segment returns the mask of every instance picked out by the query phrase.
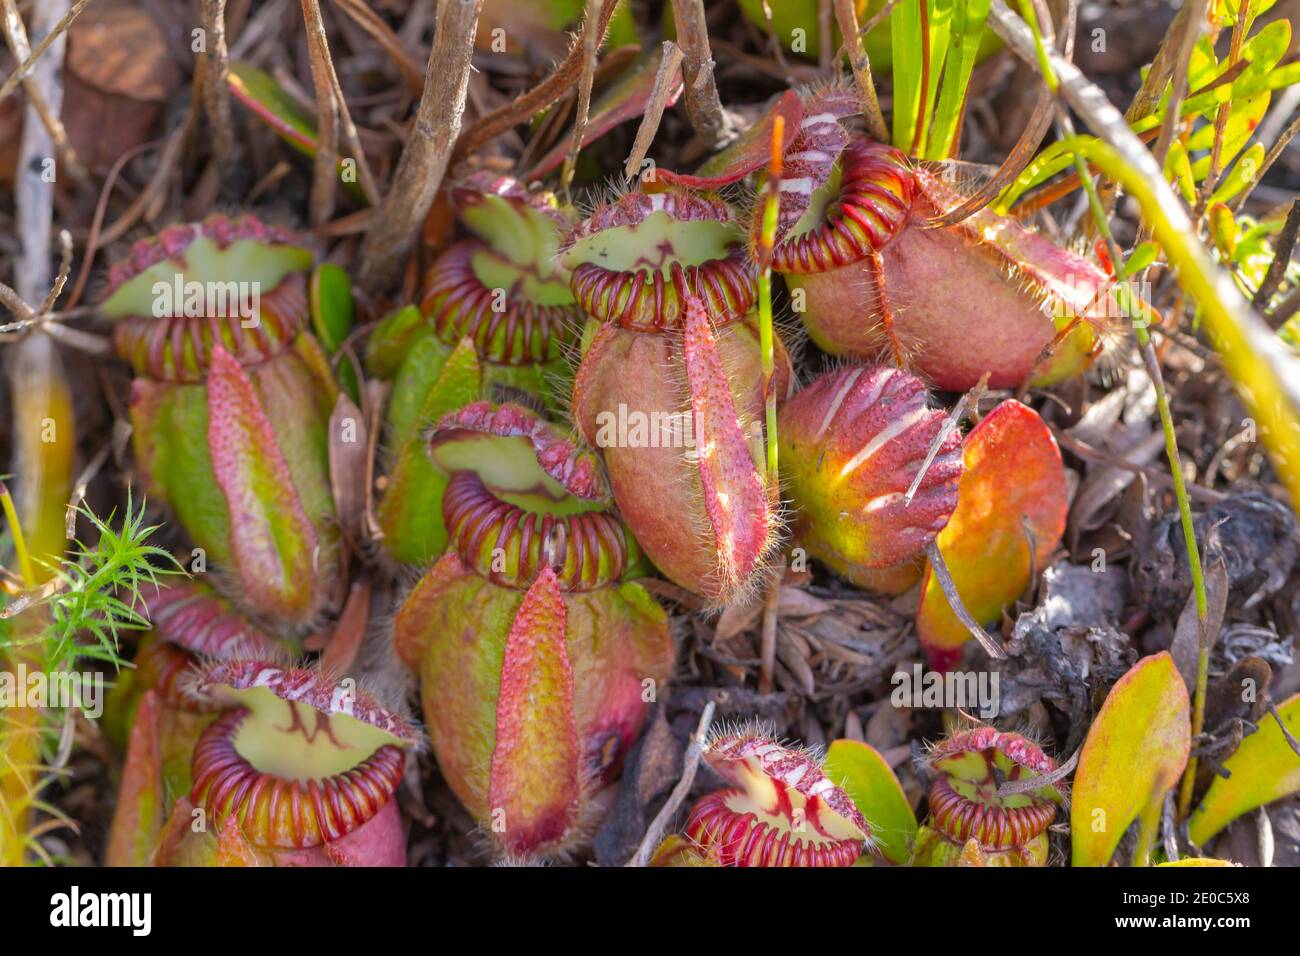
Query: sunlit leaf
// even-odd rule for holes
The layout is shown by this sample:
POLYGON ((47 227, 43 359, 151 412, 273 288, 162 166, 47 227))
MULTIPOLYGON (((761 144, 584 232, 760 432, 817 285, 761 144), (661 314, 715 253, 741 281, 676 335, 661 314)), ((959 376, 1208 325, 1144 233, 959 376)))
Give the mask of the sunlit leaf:
POLYGON ((872 837, 877 849, 891 862, 901 864, 908 861, 917 824, 913 809, 890 766, 874 748, 864 742, 842 739, 833 742, 828 749, 824 770, 828 777, 847 792, 870 825, 872 837))
POLYGON ((1191 740, 1190 707, 1186 686, 1168 651, 1142 659, 1113 686, 1090 729, 1075 773, 1071 806, 1072 866, 1106 866, 1128 827, 1137 819, 1140 829, 1140 845, 1149 849, 1159 821, 1164 795, 1176 784, 1189 756, 1191 740))
MULTIPOLYGON (((1216 776, 1189 821, 1189 836, 1195 844, 1202 846, 1227 825, 1249 811, 1300 791, 1300 756, 1292 749, 1276 719, 1270 715, 1263 719, 1257 731, 1244 738, 1235 752, 1223 764, 1230 777, 1216 776)), ((1300 736, 1300 694, 1295 694, 1278 707, 1278 713, 1293 737, 1300 736)))

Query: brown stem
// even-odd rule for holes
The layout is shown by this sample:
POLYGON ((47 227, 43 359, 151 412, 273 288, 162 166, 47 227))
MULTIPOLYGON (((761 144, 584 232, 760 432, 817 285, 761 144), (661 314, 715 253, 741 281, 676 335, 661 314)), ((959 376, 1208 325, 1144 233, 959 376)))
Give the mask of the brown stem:
POLYGON ((683 72, 687 113, 693 128, 702 143, 710 149, 718 147, 727 138, 728 124, 718 92, 713 71, 714 65, 702 0, 672 0, 678 42, 684 55, 683 72))
POLYGON ((624 166, 624 180, 630 182, 637 174, 661 122, 665 104, 674 84, 674 78, 683 61, 683 52, 673 41, 663 41, 663 54, 646 110, 639 127, 631 150, 624 166))
POLYGON ((851 68, 863 102, 863 113, 870 135, 879 142, 888 143, 890 138, 874 85, 869 58, 859 31, 856 11, 852 0, 834 0, 835 14, 849 54, 851 68))
POLYGON ((229 180, 237 157, 237 142, 235 138, 228 83, 229 61, 225 29, 225 0, 200 0, 202 24, 206 36, 205 50, 200 59, 201 68, 195 72, 195 80, 200 86, 200 94, 211 129, 211 148, 224 182, 229 180))
POLYGON ((389 284, 399 274, 442 182, 459 133, 466 100, 474 41, 482 0, 441 0, 433 43, 415 121, 382 205, 362 243, 359 274, 360 284, 373 292, 389 284))
POLYGON ((1252 306, 1261 312, 1280 285, 1295 249, 1300 228, 1300 200, 1293 200, 1278 238, 1274 245, 1274 257, 1266 274, 1252 300, 1252 306))
POLYGON ((571 140, 562 171, 561 184, 567 195, 576 167, 577 158, 582 146, 589 119, 591 95, 597 57, 602 38, 596 31, 586 29, 584 24, 598 22, 606 6, 612 7, 616 5, 605 0, 587 0, 582 39, 583 56, 578 88, 578 100, 571 140))
POLYGON ((339 173, 338 139, 339 113, 335 92, 335 73, 329 50, 328 41, 318 0, 300 0, 307 37, 307 46, 315 96, 317 116, 317 147, 314 159, 313 176, 310 198, 310 221, 313 226, 318 226, 329 220, 333 213, 336 200, 336 186, 339 173))

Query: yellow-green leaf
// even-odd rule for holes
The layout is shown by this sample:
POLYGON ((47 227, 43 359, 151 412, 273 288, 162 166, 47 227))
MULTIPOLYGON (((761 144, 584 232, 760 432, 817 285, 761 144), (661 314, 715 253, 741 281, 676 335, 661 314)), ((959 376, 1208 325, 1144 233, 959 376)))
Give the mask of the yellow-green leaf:
POLYGON ((1191 735, 1187 689, 1168 651, 1142 659, 1113 686, 1089 731, 1075 776, 1071 810, 1072 858, 1073 866, 1106 866, 1124 833, 1135 820, 1140 821, 1137 862, 1144 863, 1159 821, 1164 795, 1176 784, 1189 756, 1191 735))
MULTIPOLYGON (((1270 716, 1265 718, 1256 732, 1246 737, 1223 766, 1232 776, 1225 778, 1216 776, 1202 801, 1189 819, 1189 837, 1200 847, 1231 822, 1251 810, 1300 791, 1300 758, 1290 746, 1276 720, 1270 716)), ((1278 708, 1278 713, 1293 736, 1300 736, 1300 693, 1291 697, 1278 708)))
POLYGON ((899 865, 908 861, 917 824, 913 809, 893 771, 877 750, 864 742, 843 739, 832 742, 828 750, 824 769, 829 779, 841 786, 849 795, 868 822, 875 845, 888 860, 899 865))

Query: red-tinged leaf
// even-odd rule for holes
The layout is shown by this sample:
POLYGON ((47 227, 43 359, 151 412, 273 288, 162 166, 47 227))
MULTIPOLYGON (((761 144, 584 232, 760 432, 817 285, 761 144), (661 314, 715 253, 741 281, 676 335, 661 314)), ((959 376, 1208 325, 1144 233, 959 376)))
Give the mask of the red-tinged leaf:
MULTIPOLYGON (((584 148, 620 124, 641 116, 648 107, 662 56, 662 49, 642 57, 592 105, 588 122, 583 134, 582 144, 584 148)), ((572 136, 567 134, 523 177, 527 182, 540 179, 560 166, 564 161, 570 147, 572 136)), ((683 87, 679 69, 664 108, 672 107, 682 95, 683 87)))
POLYGON ((368 626, 372 587, 368 578, 361 578, 353 583, 347 600, 321 657, 320 666, 322 672, 334 675, 342 675, 350 673, 368 626))
POLYGON ((164 801, 161 752, 159 741, 159 712, 161 705, 157 691, 149 690, 140 698, 132 727, 104 863, 111 867, 148 866, 155 850, 164 821, 164 801))
MULTIPOLYGON (((1193 843, 1202 846, 1229 823, 1254 809, 1300 791, 1300 756, 1292 749, 1276 719, 1271 714, 1262 719, 1258 730, 1243 739, 1239 747, 1224 763, 1224 769, 1230 773, 1229 777, 1216 776, 1189 821, 1189 835, 1193 843)), ((1281 704, 1276 710, 1293 738, 1300 737, 1300 694, 1296 694, 1281 704)))
MULTIPOLYGON (((246 63, 231 62, 228 76, 228 87, 234 98, 247 107, 293 148, 304 155, 314 157, 318 148, 318 135, 315 118, 268 74, 246 63)), ((343 179, 344 187, 358 202, 365 203, 365 196, 353 175, 343 179)), ((340 172, 348 171, 342 164, 351 160, 340 156, 340 172)))
POLYGON ((496 718, 496 744, 492 755, 489 803, 494 829, 500 825, 502 845, 516 852, 560 840, 573 821, 579 797, 579 757, 573 701, 573 677, 566 646, 566 609, 556 576, 549 567, 544 569, 528 590, 511 626, 504 653, 496 718))
POLYGON ((1190 708, 1187 690, 1170 654, 1164 652, 1141 659, 1113 686, 1090 729, 1074 779, 1071 810, 1072 866, 1106 866, 1129 826, 1137 819, 1141 828, 1140 843, 1149 848, 1158 826, 1165 794, 1177 783, 1189 757, 1191 741, 1190 708))
POLYGON ((875 748, 863 742, 841 739, 833 742, 828 749, 824 769, 828 778, 847 792, 870 825, 872 839, 876 849, 894 864, 903 864, 908 861, 918 825, 913 809, 892 769, 875 748))
POLYGON ((399 657, 411 669, 418 670, 427 645, 432 636, 430 625, 437 622, 436 609, 448 586, 469 572, 454 551, 449 551, 440 558, 419 580, 408 594, 394 620, 394 645, 399 657))
POLYGON ((803 113, 803 107, 799 97, 794 91, 787 91, 776 102, 770 110, 732 143, 700 166, 693 174, 683 174, 663 169, 656 170, 655 176, 660 182, 704 189, 714 189, 737 181, 768 164, 771 154, 771 143, 776 116, 784 117, 784 128, 781 151, 784 155, 799 134, 803 113))
POLYGON ((318 542, 316 531, 305 513, 273 431, 252 384, 236 360, 224 348, 215 347, 212 354, 208 386, 209 419, 208 438, 215 478, 226 500, 230 517, 230 543, 235 572, 251 605, 277 613, 287 621, 303 621, 319 606, 315 596, 322 585, 314 560, 318 542))
POLYGON ((686 303, 683 353, 690 392, 699 468, 707 515, 714 533, 721 575, 727 584, 737 584, 749 578, 767 543, 770 518, 766 486, 753 458, 736 410, 734 399, 708 316, 700 299, 688 298, 686 303))
POLYGON ((962 438, 956 428, 941 442, 911 500, 906 495, 943 428, 947 415, 928 406, 929 393, 921 380, 894 367, 844 367, 820 376, 802 389, 780 410, 778 429, 782 478, 798 508, 795 531, 812 556, 863 586, 871 576, 865 571, 891 568, 921 556, 926 545, 948 524, 958 504, 958 487, 963 467, 962 438))
MULTIPOLYGON (((1068 507, 1068 494, 1064 467, 1056 440, 1038 414, 1018 401, 1008 400, 996 407, 967 436, 964 443, 965 469, 960 481, 958 505, 950 521, 936 540, 964 604, 978 623, 987 624, 997 621, 1003 610, 1023 594, 1031 578, 1030 539, 1032 535, 1035 567, 1041 571, 1055 549, 1064 530, 1068 507)), ((917 632, 936 670, 953 665, 970 633, 953 612, 931 568, 926 569, 917 616, 917 632)))

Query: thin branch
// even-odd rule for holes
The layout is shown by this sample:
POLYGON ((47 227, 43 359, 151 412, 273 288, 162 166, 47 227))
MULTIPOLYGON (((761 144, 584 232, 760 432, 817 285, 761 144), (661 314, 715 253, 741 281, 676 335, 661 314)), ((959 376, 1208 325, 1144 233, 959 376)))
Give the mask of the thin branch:
MULTIPOLYGON (((521 94, 512 101, 478 119, 461 134, 452 153, 453 162, 477 150, 503 132, 529 119, 551 105, 578 83, 583 65, 584 38, 590 26, 585 20, 581 32, 565 58, 544 81, 521 94)), ((604 6, 596 29, 602 41, 616 6, 614 2, 604 6)))
POLYGON ((709 701, 705 706, 695 733, 685 754, 682 776, 664 805, 649 826, 637 851, 627 863, 626 867, 646 867, 670 821, 688 795, 693 784, 704 749, 716 706, 714 701, 709 701))
POLYGON ((862 100, 864 118, 872 137, 882 143, 890 143, 890 137, 879 102, 872 77, 870 62, 859 30, 856 12, 852 0, 834 0, 835 13, 844 42, 848 50, 851 68, 862 100))
POLYGON ((359 281, 363 287, 373 291, 390 283, 402 268, 442 182, 458 136, 465 107, 475 37, 482 0, 441 0, 432 48, 428 60, 424 86, 415 120, 386 197, 363 240, 360 257, 359 281))
POLYGON ((714 65, 707 29, 703 0, 671 0, 677 33, 677 41, 684 55, 683 75, 685 86, 686 108, 692 127, 702 143, 710 149, 718 148, 727 138, 729 125, 719 96, 713 71, 714 65))
MULTIPOLYGON (((589 119, 591 95, 597 57, 602 37, 594 30, 586 29, 585 24, 599 22, 608 0, 587 0, 582 43, 583 55, 578 90, 578 100, 571 140, 562 171, 561 181, 562 187, 567 194, 575 172, 578 154, 581 150, 586 129, 589 119)), ((611 8, 614 3, 607 3, 611 8)))
POLYGON ((200 85, 200 94, 210 126, 210 140, 212 152, 224 181, 228 179, 237 157, 237 142, 235 137, 228 82, 229 72, 229 59, 225 31, 225 0, 200 0, 202 27, 205 35, 204 52, 199 60, 202 69, 196 70, 194 81, 200 85))
POLYGON ((673 41, 664 41, 662 58, 649 100, 649 104, 643 116, 631 150, 624 166, 624 179, 629 182, 636 176, 660 125, 666 101, 674 84, 676 74, 683 60, 683 52, 673 41))
POLYGON ((317 227, 330 219, 335 207, 337 182, 339 173, 338 135, 339 117, 338 105, 335 95, 335 74, 318 0, 300 0, 307 37, 307 46, 317 114, 317 147, 314 159, 313 176, 310 198, 310 223, 317 227))
POLYGON ((1262 310, 1280 286, 1295 249, 1300 228, 1300 200, 1293 200, 1282 229, 1274 246, 1275 254, 1266 274, 1252 300, 1253 307, 1258 310, 1262 310))
POLYGON ((973 388, 962 396, 947 417, 939 431, 931 442, 926 455, 916 475, 904 496, 904 506, 909 506, 944 442, 966 416, 967 408, 978 409, 979 403, 987 388, 989 373, 985 372, 973 388))
MULTIPOLYGON (((87 182, 88 177, 71 146, 65 129, 59 117, 61 102, 61 84, 59 84, 56 97, 49 97, 32 75, 39 53, 33 53, 15 0, 0 0, 0 26, 3 30, 7 44, 15 59, 23 62, 27 69, 25 75, 21 68, 17 74, 31 110, 49 135, 52 153, 57 156, 64 169, 78 182, 87 182)), ((57 42, 62 43, 63 31, 53 29, 43 38, 38 48, 42 52, 57 42)), ((38 162, 49 158, 48 154, 37 158, 38 162)), ((57 57, 62 61, 62 44, 57 57)))
POLYGON ((376 41, 392 58, 409 89, 415 94, 419 94, 422 88, 423 73, 418 62, 411 57, 400 37, 396 35, 383 19, 374 12, 364 0, 333 0, 333 2, 376 41))
POLYGON ((50 46, 57 38, 65 32, 80 13, 93 0, 78 0, 46 36, 33 48, 26 59, 0 87, 0 103, 9 97, 21 83, 29 76, 36 61, 50 46))
MULTIPOLYGON (((932 571, 953 613, 990 656, 996 659, 1005 659, 1007 654, 998 641, 987 632, 972 616, 962 600, 936 541, 932 538, 925 550, 932 571)), ((1030 554, 1031 569, 1036 556, 1030 554)))
POLYGON ((1187 93, 1188 69, 1192 52, 1205 24, 1205 13, 1209 0, 1189 0, 1179 12, 1176 18, 1185 20, 1179 37, 1176 56, 1171 79, 1172 87, 1160 133, 1153 151, 1156 162, 1163 168, 1167 154, 1175 134, 1180 118, 1181 105, 1187 93))

